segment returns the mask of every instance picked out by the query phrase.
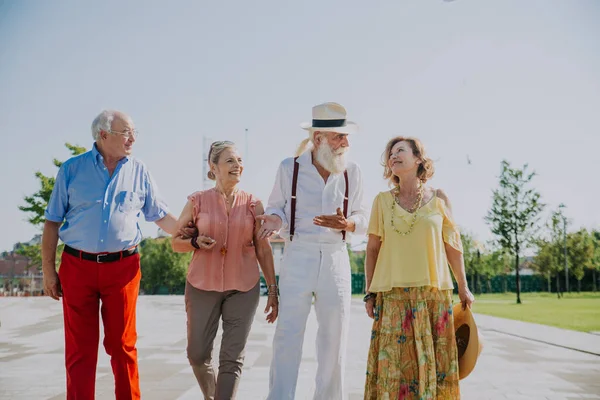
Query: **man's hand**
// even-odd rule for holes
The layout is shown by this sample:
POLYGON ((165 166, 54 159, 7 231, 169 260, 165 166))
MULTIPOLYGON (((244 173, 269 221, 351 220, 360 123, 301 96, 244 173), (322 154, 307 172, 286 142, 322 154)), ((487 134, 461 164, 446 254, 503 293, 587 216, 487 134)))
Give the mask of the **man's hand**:
POLYGON ((55 270, 50 270, 49 272, 45 271, 43 273, 43 279, 44 293, 53 299, 58 300, 62 295, 62 290, 60 284, 58 275, 55 270))
POLYGON ((338 206, 336 215, 322 215, 318 216, 313 219, 313 223, 316 225, 328 228, 353 232, 355 228, 354 221, 346 219, 343 215, 342 211, 338 206))
POLYGON ((177 235, 178 236, 183 239, 190 239, 194 236, 198 236, 198 232, 197 228, 191 220, 190 222, 188 222, 187 226, 182 228, 178 230, 177 235))
POLYGON ((282 225, 282 221, 280 217, 276 215, 270 215, 264 214, 256 216, 256 221, 261 223, 261 227, 258 233, 258 236, 261 240, 272 236, 276 231, 280 230, 282 225))

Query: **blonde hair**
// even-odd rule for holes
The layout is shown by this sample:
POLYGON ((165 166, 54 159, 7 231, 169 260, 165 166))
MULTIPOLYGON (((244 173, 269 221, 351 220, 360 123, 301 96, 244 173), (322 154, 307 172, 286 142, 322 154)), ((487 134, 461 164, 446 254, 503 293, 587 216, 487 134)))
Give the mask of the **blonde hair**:
POLYGON ((319 131, 315 131, 311 129, 309 132, 309 137, 303 140, 299 145, 295 153, 294 157, 298 157, 302 154, 309 149, 314 147, 314 143, 316 139, 325 135, 326 135, 326 132, 319 131))
POLYGON ((399 184, 399 178, 394 175, 388 164, 390 157, 392 148, 399 142, 407 142, 411 147, 413 155, 421 161, 417 170, 417 177, 424 183, 433 177, 434 173, 434 165, 432 160, 426 156, 425 147, 419 139, 410 137, 397 136, 388 141, 385 150, 382 155, 382 165, 384 168, 383 178, 389 180, 390 186, 395 186, 399 184))
MULTIPOLYGON (((217 164, 221 155, 223 151, 229 148, 234 149, 236 148, 235 143, 230 141, 216 141, 211 144, 210 149, 208 155, 208 163, 210 169, 211 164, 217 164)), ((207 176, 210 180, 216 180, 216 177, 212 170, 209 169, 207 176)))

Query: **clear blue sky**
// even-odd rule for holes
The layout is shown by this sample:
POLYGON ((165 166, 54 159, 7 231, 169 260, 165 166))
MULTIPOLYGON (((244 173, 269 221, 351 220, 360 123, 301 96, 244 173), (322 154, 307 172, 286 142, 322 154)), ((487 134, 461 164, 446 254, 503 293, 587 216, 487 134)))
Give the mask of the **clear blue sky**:
MULTIPOLYGON (((438 0, 367 2, 363 1, 157 2, 6 1, 0 2, 0 165, 2 194, 0 198, 0 250, 9 249, 15 241, 27 241, 37 232, 17 208, 24 196, 37 190, 36 170, 55 175, 52 158, 66 159, 65 141, 89 147, 92 143, 89 125, 102 108, 115 108, 130 113, 141 133, 134 151, 150 168, 173 212, 178 216, 188 194, 202 187, 203 169, 201 151, 203 136, 237 141, 244 150, 244 128, 250 129, 244 188, 267 200, 280 159, 291 155, 305 134, 297 124, 309 119, 312 105, 331 100, 346 105, 351 119, 361 124, 362 132, 351 138, 351 156, 363 168, 367 205, 386 185, 381 176, 380 156, 388 138, 400 134, 421 137, 438 168, 431 185, 445 189, 453 202, 457 221, 484 241, 491 236, 483 218, 490 205, 502 158, 517 166, 527 163, 540 174, 534 182, 551 209, 564 202, 573 227, 599 228, 600 166, 600 1, 438 0)), ((155 236, 156 226, 143 222, 144 234, 155 236)))

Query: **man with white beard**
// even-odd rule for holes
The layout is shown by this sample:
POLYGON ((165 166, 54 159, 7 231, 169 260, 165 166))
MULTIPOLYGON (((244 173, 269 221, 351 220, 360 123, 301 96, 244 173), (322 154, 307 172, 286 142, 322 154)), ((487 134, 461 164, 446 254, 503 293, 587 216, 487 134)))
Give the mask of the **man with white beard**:
POLYGON ((300 125, 310 134, 300 145, 295 158, 287 158, 280 164, 273 189, 264 215, 256 217, 262 224, 259 233, 261 237, 268 237, 279 230, 286 240, 285 251, 279 276, 280 312, 273 344, 273 358, 271 363, 269 400, 281 400, 294 399, 302 351, 306 322, 314 299, 318 328, 316 344, 318 365, 314 400, 344 400, 344 367, 351 301, 351 273, 346 241, 350 233, 365 234, 368 222, 366 210, 363 204, 362 175, 359 167, 354 163, 345 161, 349 145, 347 136, 358 131, 357 125, 346 120, 346 109, 337 103, 323 103, 312 108, 313 122, 300 125))

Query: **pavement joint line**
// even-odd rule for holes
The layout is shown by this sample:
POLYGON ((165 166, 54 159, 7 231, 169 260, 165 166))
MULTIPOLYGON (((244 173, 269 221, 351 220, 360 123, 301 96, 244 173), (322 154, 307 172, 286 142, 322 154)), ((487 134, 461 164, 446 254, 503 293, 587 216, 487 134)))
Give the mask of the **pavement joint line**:
POLYGON ((527 340, 531 341, 545 344, 557 347, 575 351, 596 356, 600 357, 600 353, 597 353, 585 350, 575 348, 554 343, 542 340, 516 334, 510 333, 495 329, 491 329, 481 328, 482 331, 490 331, 510 336, 516 337, 527 340))

